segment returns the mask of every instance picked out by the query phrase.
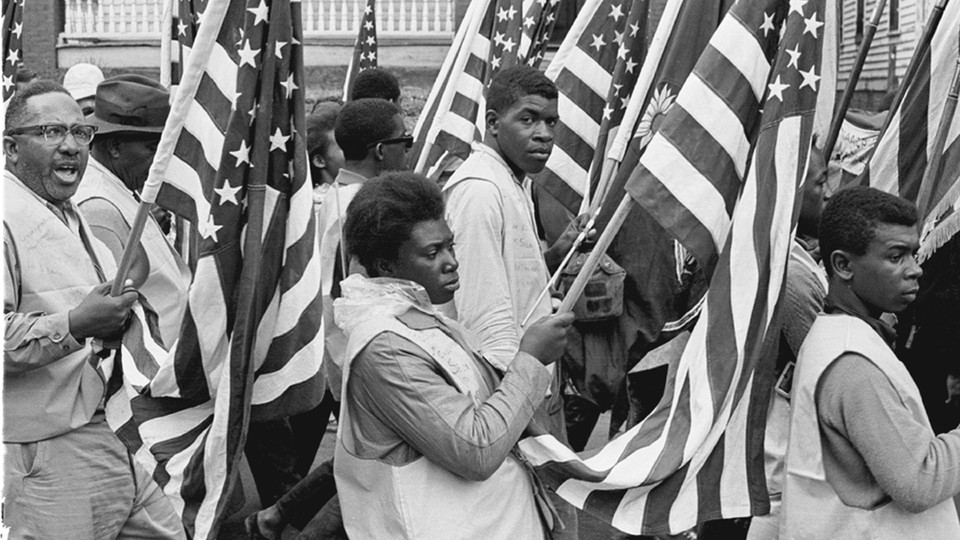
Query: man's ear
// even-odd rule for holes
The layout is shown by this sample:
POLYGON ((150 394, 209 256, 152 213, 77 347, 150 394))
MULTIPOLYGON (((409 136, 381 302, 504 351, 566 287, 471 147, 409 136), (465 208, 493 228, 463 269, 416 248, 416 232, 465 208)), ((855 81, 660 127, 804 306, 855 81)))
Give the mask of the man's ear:
POLYGON ((19 149, 19 145, 16 140, 11 136, 3 136, 3 151, 8 162, 14 165, 17 163, 19 149))
POLYGON ((496 110, 487 110, 485 114, 486 129, 495 137, 497 136, 499 127, 499 116, 496 110))
POLYGON ((842 250, 834 250, 829 256, 830 263, 832 266, 834 274, 843 281, 849 281, 853 279, 854 272, 852 266, 853 257, 849 252, 842 250))
POLYGON ((121 157, 121 153, 119 149, 120 143, 120 139, 117 137, 112 137, 106 140, 106 145, 109 156, 114 159, 117 159, 121 157))
POLYGON ((378 161, 384 161, 383 144, 377 144, 370 150, 373 154, 374 158, 378 161))
POLYGON ((323 158, 320 153, 315 153, 311 158, 311 164, 318 169, 322 169, 325 168, 325 162, 323 158))
POLYGON ((378 258, 374 264, 374 268, 377 273, 377 277, 394 277, 394 267, 393 263, 382 258, 378 258))

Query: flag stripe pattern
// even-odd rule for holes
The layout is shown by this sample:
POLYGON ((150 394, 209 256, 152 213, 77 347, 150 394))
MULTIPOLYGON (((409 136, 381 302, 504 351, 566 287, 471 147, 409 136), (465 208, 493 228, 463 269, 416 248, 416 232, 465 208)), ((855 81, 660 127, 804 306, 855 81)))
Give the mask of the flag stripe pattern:
MULTIPOLYGON (((709 73, 701 64, 714 61, 710 55, 703 55, 692 75, 711 88, 740 88, 713 80, 718 77, 739 79, 750 91, 733 93, 761 108, 752 125, 739 128, 754 144, 742 178, 734 173, 733 180, 708 179, 692 166, 681 168, 679 159, 688 154, 679 148, 671 158, 678 167, 662 172, 648 166, 660 160, 658 152, 645 152, 630 180, 630 195, 663 193, 686 178, 705 194, 723 185, 742 192, 729 215, 725 195, 713 196, 714 211, 698 210, 700 214, 727 215, 727 225, 716 249, 705 306, 680 359, 671 365, 663 400, 646 420, 591 455, 580 457, 550 441, 548 434, 525 439, 520 444, 529 460, 557 484, 560 495, 631 534, 678 533, 706 520, 735 517, 765 512, 768 506, 762 470, 752 453, 758 448, 747 433, 759 405, 766 406, 769 389, 756 389, 755 371, 771 327, 783 282, 818 106, 832 106, 833 87, 819 70, 822 56, 835 54, 834 32, 823 31, 824 19, 833 17, 835 5, 829 0, 739 0, 707 47, 719 52, 725 48, 716 42, 746 35, 760 46, 750 48, 768 64, 767 71, 709 73), (792 62, 788 50, 801 52, 799 64, 792 62), (766 89, 759 99, 753 90, 761 85, 766 89)), ((670 111, 649 145, 654 148, 674 147, 666 137, 691 117, 724 121, 725 116, 702 116, 678 106, 670 111)), ((696 212, 669 207, 677 202, 666 200, 649 212, 673 213, 673 221, 663 221, 670 232, 694 230, 682 221, 700 221, 696 212)), ((720 144, 691 137, 682 144, 709 148, 706 153, 726 152, 720 144)), ((703 244, 718 241, 702 223, 703 244)), ((703 128, 698 137, 710 137, 711 128, 703 128)), ((755 60, 732 65, 758 65, 755 60)), ((730 100, 732 110, 742 106, 730 100)))
POLYGON ((559 0, 487 0, 483 2, 472 2, 450 49, 415 129, 415 145, 409 154, 419 173, 430 173, 439 163, 449 163, 444 156, 454 156, 464 160, 469 154, 472 143, 481 139, 484 130, 485 90, 491 78, 498 70, 521 63, 537 66, 542 59, 555 19, 555 13, 559 0))
MULTIPOLYGON (((898 195, 910 201, 916 201, 935 141, 936 133, 942 117, 949 88, 958 58, 957 44, 960 39, 960 3, 950 2, 946 6, 929 48, 915 52, 921 55, 919 68, 913 81, 902 81, 909 86, 900 106, 895 110, 886 130, 880 137, 863 179, 870 186, 898 195)), ((933 196, 930 213, 923 224, 921 256, 924 260, 960 229, 955 211, 960 205, 957 194, 960 189, 960 108, 955 113, 943 150, 942 177, 939 184, 940 189, 933 196)))
POLYGON ((375 0, 367 0, 363 13, 357 38, 351 60, 347 68, 343 90, 343 101, 348 101, 356 75, 366 69, 378 67, 377 54, 377 42, 376 21, 375 0))
POLYGON ((22 59, 22 38, 23 26, 22 21, 24 0, 3 0, 2 56, 2 100, 5 105, 15 93, 17 71, 22 59))
POLYGON ((200 250, 180 339, 166 356, 136 340, 150 332, 127 332, 121 352, 122 382, 113 381, 107 419, 134 454, 148 468, 180 514, 191 538, 215 538, 229 501, 237 495, 240 460, 249 422, 292 414, 314 406, 320 401, 322 344, 319 274, 311 187, 306 170, 302 27, 299 2, 288 0, 207 1, 181 0, 178 33, 186 54, 190 54, 193 38, 214 10, 227 10, 157 199, 174 212, 191 219, 199 227, 200 250), (151 353, 151 361, 143 361, 144 349, 151 353), (144 368, 156 366, 153 375, 144 368), (150 381, 141 387, 132 383, 150 381))
POLYGON ((557 85, 559 94, 558 109, 560 117, 555 136, 555 145, 545 170, 535 177, 535 181, 551 193, 572 212, 577 213, 579 204, 586 191, 596 186, 610 133, 619 127, 646 54, 648 0, 591 0, 584 6, 545 74, 557 85))

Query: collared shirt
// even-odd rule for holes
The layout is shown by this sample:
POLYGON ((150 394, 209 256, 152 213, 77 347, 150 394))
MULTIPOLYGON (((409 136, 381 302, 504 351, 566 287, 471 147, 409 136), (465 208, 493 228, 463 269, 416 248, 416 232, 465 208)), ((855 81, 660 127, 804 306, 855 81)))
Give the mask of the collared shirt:
MULTIPOLYGON (((48 364, 83 348, 84 344, 79 342, 71 335, 69 325, 69 312, 49 313, 34 312, 28 313, 18 313, 21 275, 15 244, 8 231, 4 228, 5 281, 4 310, 5 329, 4 370, 12 372, 24 371, 48 364)), ((66 201, 61 207, 54 206, 32 191, 28 190, 68 227, 70 231, 87 244, 81 232, 79 212, 72 201, 66 201)), ((4 175, 21 184, 20 180, 7 170, 4 175)))

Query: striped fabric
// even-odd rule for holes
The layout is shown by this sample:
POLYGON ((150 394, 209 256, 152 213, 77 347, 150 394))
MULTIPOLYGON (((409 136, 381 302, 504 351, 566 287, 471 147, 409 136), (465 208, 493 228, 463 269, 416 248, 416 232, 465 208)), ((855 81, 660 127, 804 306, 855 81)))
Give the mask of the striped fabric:
MULTIPOLYGON (((917 52, 922 54, 920 67, 914 80, 902 83, 910 85, 900 107, 895 111, 886 131, 882 134, 869 164, 865 179, 871 186, 900 196, 911 201, 917 201, 921 182, 926 171, 958 58, 957 42, 960 37, 960 2, 948 2, 929 49, 917 52)), ((931 206, 932 211, 924 222, 920 257, 924 260, 960 229, 960 118, 960 107, 954 117, 944 148, 942 172, 938 191, 934 193, 931 206)))
POLYGON ((757 458, 751 418, 759 406, 765 411, 770 389, 760 389, 754 376, 781 292, 808 154, 820 107, 832 110, 834 76, 821 72, 821 59, 835 56, 834 2, 825 0, 739 0, 723 20, 680 93, 628 184, 630 194, 707 262, 711 282, 704 309, 678 363, 672 366, 664 398, 647 419, 590 456, 582 459, 544 435, 520 441, 526 456, 555 484, 561 496, 631 534, 677 533, 706 520, 766 513, 768 506, 762 460, 757 458), (645 204, 659 196, 658 205, 645 204))
POLYGON ((23 29, 22 20, 24 0, 3 0, 3 7, 2 46, 2 98, 5 113, 7 103, 13 95, 16 89, 16 80, 17 70, 22 58, 22 35, 23 29))
POLYGON ((589 0, 583 7, 546 71, 546 76, 555 82, 559 91, 558 108, 560 120, 556 127, 554 148, 544 171, 535 176, 535 181, 543 186, 572 212, 576 214, 584 193, 595 191, 608 141, 621 124, 631 93, 635 87, 646 52, 648 0, 589 0))
POLYGON ((288 0, 211 0, 207 2, 181 1, 180 39, 187 51, 206 14, 226 7, 226 14, 158 196, 173 211, 191 218, 203 236, 180 339, 169 355, 136 338, 145 334, 137 324, 125 335, 121 361, 123 384, 112 381, 107 414, 113 428, 166 492, 193 538, 215 538, 236 486, 248 422, 302 412, 320 401, 322 346, 319 261, 317 256, 311 186, 307 178, 300 3, 288 0))
POLYGON ((485 90, 491 78, 498 70, 521 63, 537 66, 542 59, 555 18, 554 14, 559 0, 486 0, 471 2, 418 121, 414 135, 416 143, 409 155, 416 172, 433 175, 439 164, 446 166, 456 158, 465 159, 469 154, 472 143, 480 140, 484 131, 485 90))
POLYGON ((377 54, 377 42, 376 21, 375 0, 367 0, 361 21, 360 27, 351 60, 347 68, 343 89, 343 102, 348 101, 356 75, 366 69, 378 67, 377 54))

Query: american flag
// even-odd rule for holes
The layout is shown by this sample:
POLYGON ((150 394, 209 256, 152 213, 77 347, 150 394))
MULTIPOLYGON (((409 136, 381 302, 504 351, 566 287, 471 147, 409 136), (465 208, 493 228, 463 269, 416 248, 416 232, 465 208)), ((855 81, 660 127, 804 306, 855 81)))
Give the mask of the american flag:
POLYGON ((464 159, 469 155, 471 144, 482 138, 485 104, 484 91, 492 77, 498 70, 521 63, 536 66, 542 58, 554 23, 557 0, 487 0, 471 2, 418 121, 414 134, 416 144, 409 154, 412 164, 418 172, 425 173, 457 159, 464 159))
POLYGON ((2 80, 2 100, 5 105, 13 95, 16 89, 16 80, 17 70, 22 58, 22 30, 23 0, 3 0, 2 53, 3 57, 2 80))
POLYGON ((535 180, 538 184, 552 187, 551 191, 572 213, 591 185, 595 187, 606 151, 610 132, 618 130, 636 83, 646 52, 648 0, 591 0, 585 4, 545 73, 557 86, 559 94, 558 107, 560 118, 555 134, 555 145, 544 171, 538 174, 535 180))
POLYGON ((630 534, 676 533, 707 520, 765 513, 768 507, 762 463, 752 459, 750 451, 751 408, 767 407, 768 389, 758 392, 754 375, 782 288, 813 132, 822 129, 820 107, 832 112, 835 75, 821 70, 821 61, 835 54, 834 3, 830 0, 738 0, 721 23, 641 159, 627 186, 629 194, 697 254, 711 279, 704 310, 678 363, 672 366, 664 398, 648 418, 586 459, 580 458, 545 435, 520 441, 526 456, 558 485, 558 494, 630 534))
POLYGON ((377 67, 377 44, 375 0, 367 0, 363 13, 359 30, 352 57, 346 73, 343 90, 343 101, 348 101, 356 75, 363 70, 377 67))
MULTIPOLYGON (((863 180, 871 186, 900 196, 911 201, 917 201, 921 183, 932 153, 936 134, 944 110, 946 99, 958 59, 958 41, 960 37, 960 2, 948 2, 929 48, 918 51, 920 64, 914 80, 902 81, 909 86, 901 104, 892 114, 892 118, 880 139, 870 160, 863 180)), ((940 188, 933 196, 930 213, 924 221, 920 256, 924 260, 960 230, 960 127, 960 108, 952 122, 943 151, 940 188)))
POLYGON ((142 347, 133 332, 126 333, 121 364, 125 385, 114 390, 108 405, 108 421, 173 502, 191 538, 215 538, 236 489, 248 422, 301 412, 318 404, 324 384, 319 374, 322 349, 319 260, 315 252, 315 230, 311 188, 306 169, 302 26, 299 2, 288 0, 181 0, 178 33, 187 55, 184 82, 190 78, 191 65, 201 61, 202 76, 169 160, 157 202, 198 224, 200 252, 179 341, 167 357, 155 351, 152 361, 136 351, 142 347), (217 37, 209 57, 201 58, 193 40, 210 32, 217 37))

